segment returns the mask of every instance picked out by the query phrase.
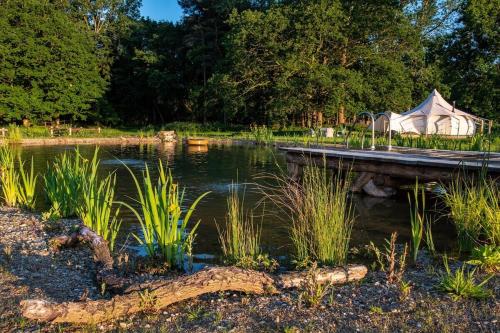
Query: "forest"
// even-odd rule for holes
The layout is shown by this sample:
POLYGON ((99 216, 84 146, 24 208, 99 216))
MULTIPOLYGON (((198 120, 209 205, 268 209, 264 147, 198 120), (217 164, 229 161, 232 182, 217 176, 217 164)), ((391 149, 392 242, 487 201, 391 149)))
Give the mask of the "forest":
POLYGON ((382 112, 402 112, 418 104, 435 88, 463 110, 485 118, 500 120, 498 109, 500 0, 178 0, 185 14, 178 23, 152 21, 140 16, 141 0, 0 0, 0 121, 4 123, 19 122, 26 118, 33 123, 62 119, 83 124, 124 125, 154 125, 175 121, 212 122, 223 124, 305 125, 308 120, 320 117, 333 124, 344 124, 361 111, 382 112))

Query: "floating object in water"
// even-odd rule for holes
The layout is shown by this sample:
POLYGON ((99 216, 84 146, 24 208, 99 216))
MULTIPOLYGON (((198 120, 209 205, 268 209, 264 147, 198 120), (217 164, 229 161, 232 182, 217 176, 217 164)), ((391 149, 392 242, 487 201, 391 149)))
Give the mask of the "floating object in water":
POLYGON ((208 145, 208 139, 200 138, 189 138, 187 139, 187 143, 188 145, 197 146, 204 146, 208 145))
POLYGON ((208 151, 208 145, 188 145, 187 148, 187 152, 188 154, 192 154, 207 153, 208 151))

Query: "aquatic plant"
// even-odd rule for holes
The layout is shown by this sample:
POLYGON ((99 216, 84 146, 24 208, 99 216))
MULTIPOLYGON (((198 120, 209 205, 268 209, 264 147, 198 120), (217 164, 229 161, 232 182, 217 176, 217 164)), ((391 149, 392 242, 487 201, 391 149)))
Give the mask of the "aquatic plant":
POLYGON ((426 223, 425 206, 425 194, 424 189, 419 189, 418 182, 417 180, 413 191, 413 195, 408 194, 408 198, 410 206, 411 238, 411 249, 413 262, 416 262, 418 254, 426 223), (421 207, 419 202, 421 201, 421 207))
MULTIPOLYGON (((83 188, 81 205, 78 206, 76 210, 79 216, 85 225, 101 236, 107 241, 111 251, 113 251, 116 238, 121 226, 121 220, 118 220, 119 208, 112 210, 115 195, 116 175, 111 174, 99 181, 95 173, 90 176, 91 181, 84 183, 83 188)), ((92 169, 91 172, 96 172, 98 168, 92 169)))
POLYGON ((270 179, 272 184, 261 185, 261 190, 265 197, 271 201, 291 222, 289 229, 290 235, 294 249, 294 260, 297 266, 306 266, 313 261, 317 261, 322 264, 333 265, 340 265, 346 262, 349 242, 354 220, 352 205, 348 197, 349 187, 349 177, 338 171, 332 178, 326 168, 319 168, 311 162, 310 166, 304 167, 302 181, 291 180, 283 171, 281 176, 263 176, 270 179))
POLYGON ((182 208, 184 197, 184 190, 180 191, 178 184, 174 182, 170 169, 164 167, 160 160, 158 167, 159 177, 155 185, 147 165, 142 175, 142 185, 130 169, 126 166, 132 177, 137 189, 139 210, 126 203, 120 203, 129 208, 137 218, 141 226, 142 232, 142 237, 132 234, 140 244, 145 246, 148 256, 160 255, 164 261, 172 267, 183 268, 184 258, 185 253, 191 252, 191 248, 200 220, 188 232, 188 223, 198 204, 209 192, 205 192, 195 200, 183 215, 182 208))
POLYGON ((500 192, 495 180, 482 177, 478 179, 461 177, 458 177, 449 184, 444 186, 446 191, 443 195, 443 199, 450 212, 450 216, 457 230, 459 247, 461 251, 469 251, 479 244, 483 241, 487 242, 491 244, 500 245, 500 192))
POLYGON ((9 142, 13 143, 17 143, 21 141, 23 137, 20 127, 14 124, 10 124, 8 128, 8 138, 9 142))
POLYGON ((256 143, 261 144, 270 144, 273 140, 273 133, 272 129, 269 128, 264 125, 261 126, 253 124, 250 127, 250 131, 252 136, 256 143))
POLYGON ((445 273, 441 274, 440 281, 438 285, 438 289, 451 295, 453 299, 466 298, 470 298, 483 299, 491 296, 492 292, 484 287, 487 282, 493 275, 488 277, 478 284, 476 283, 475 278, 476 269, 467 269, 465 264, 453 272, 450 270, 447 257, 444 255, 443 262, 444 260, 445 273))
POLYGON ((261 254, 260 242, 261 228, 254 223, 254 218, 253 211, 246 213, 244 211, 244 194, 241 200, 238 191, 238 184, 233 183, 230 187, 230 193, 227 199, 227 211, 224 229, 217 224, 216 225, 219 236, 219 239, 225 261, 231 264, 245 268, 257 268, 259 265, 259 259, 264 258, 261 254))
POLYGON ((19 180, 19 176, 15 169, 15 161, 14 154, 12 150, 9 146, 2 146, 0 149, 0 163, 1 167, 0 174, 0 180, 2 187, 3 198, 7 206, 14 207, 18 204, 19 180))
POLYGON ((18 196, 19 204, 23 207, 30 210, 34 210, 35 206, 36 199, 35 197, 38 174, 35 173, 34 168, 34 161, 32 156, 31 162, 30 169, 25 171, 24 161, 21 160, 20 156, 18 156, 19 172, 21 176, 18 188, 18 196))
POLYGON ((97 173, 98 162, 97 158, 99 149, 95 149, 93 157, 90 161, 81 156, 78 147, 71 153, 65 152, 57 157, 51 165, 48 165, 48 170, 44 177, 46 194, 51 205, 51 214, 62 217, 75 216, 82 199, 84 189, 95 180, 97 173))

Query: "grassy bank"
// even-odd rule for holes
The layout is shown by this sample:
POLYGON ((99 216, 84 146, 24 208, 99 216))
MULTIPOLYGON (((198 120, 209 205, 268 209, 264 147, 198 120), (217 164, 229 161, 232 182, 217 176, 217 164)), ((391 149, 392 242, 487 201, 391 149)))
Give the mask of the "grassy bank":
MULTIPOLYGON (((321 136, 319 132, 313 133, 308 129, 294 127, 284 128, 269 128, 265 126, 225 126, 221 124, 204 124, 185 122, 176 122, 158 126, 122 128, 111 128, 103 127, 98 131, 96 126, 92 127, 78 127, 73 129, 71 135, 66 126, 52 135, 49 128, 42 126, 21 127, 15 126, 7 126, 6 138, 11 143, 19 142, 24 139, 48 138, 52 137, 65 138, 106 138, 129 137, 147 138, 155 136, 158 131, 165 130, 174 130, 180 138, 201 136, 217 139, 231 139, 252 141, 260 144, 287 143, 295 145, 326 145, 331 144, 346 145, 351 148, 367 148, 371 146, 371 135, 370 131, 358 126, 352 131, 346 127, 334 127, 334 138, 328 138, 321 136)), ((468 138, 457 138, 441 137, 436 135, 420 136, 408 136, 394 135, 391 142, 393 146, 417 148, 468 151, 485 151, 500 152, 500 139, 499 130, 495 129, 491 135, 478 135, 468 138)), ((375 140, 375 146, 388 146, 388 137, 377 133, 375 140)))

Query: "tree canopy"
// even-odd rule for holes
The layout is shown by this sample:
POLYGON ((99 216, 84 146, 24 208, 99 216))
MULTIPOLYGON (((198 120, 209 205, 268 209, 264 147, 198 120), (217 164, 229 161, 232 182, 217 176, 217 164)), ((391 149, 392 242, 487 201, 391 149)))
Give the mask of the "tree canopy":
POLYGON ((29 118, 34 121, 61 118, 91 122, 141 124, 153 124, 179 120, 202 121, 218 121, 226 123, 307 124, 322 118, 331 123, 341 123, 352 118, 361 111, 383 112, 388 111, 400 112, 416 105, 435 87, 446 97, 456 101, 457 107, 480 116, 498 120, 499 26, 500 0, 259 0, 179 0, 185 16, 177 23, 150 21, 139 16, 140 0, 3 0, 0 4, 0 115, 4 122, 29 118))
POLYGON ((59 117, 84 120, 95 115, 95 104, 103 96, 107 82, 99 75, 98 60, 93 51, 94 47, 92 38, 66 14, 48 1, 24 0, 2 2, 0 10, 0 90, 0 115, 5 121, 19 120, 23 118, 34 120, 46 120, 59 117))

